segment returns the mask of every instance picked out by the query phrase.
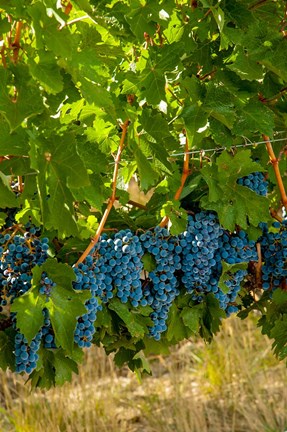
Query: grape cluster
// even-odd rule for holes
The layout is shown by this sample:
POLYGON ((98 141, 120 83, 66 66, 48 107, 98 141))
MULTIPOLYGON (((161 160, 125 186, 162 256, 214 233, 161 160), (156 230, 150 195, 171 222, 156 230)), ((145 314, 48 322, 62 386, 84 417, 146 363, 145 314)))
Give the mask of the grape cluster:
POLYGON ((238 307, 235 303, 239 290, 240 292, 241 283, 247 274, 247 270, 242 270, 242 269, 230 274, 230 278, 224 282, 228 290, 227 292, 220 290, 216 293, 215 292, 215 297, 219 300, 221 309, 225 310, 227 316, 229 316, 233 313, 238 312, 238 307))
POLYGON ((180 254, 182 247, 180 244, 180 240, 175 237, 170 236, 169 232, 164 228, 157 227, 154 232, 148 231, 140 236, 140 241, 142 242, 145 253, 149 253, 154 259, 155 263, 155 268, 148 274, 148 281, 143 292, 143 297, 141 301, 141 305, 145 306, 146 304, 150 305, 153 310, 151 317, 154 325, 150 329, 150 334, 155 340, 159 340, 161 333, 167 329, 166 322, 170 306, 175 298, 179 293, 178 288, 179 284, 175 273, 181 269, 180 254))
MULTIPOLYGON (((219 239, 223 234, 223 230, 217 222, 216 217, 213 213, 200 212, 194 216, 189 216, 187 230, 179 236, 183 247, 182 256, 182 276, 181 280, 188 293, 192 293, 195 289, 197 292, 212 291, 215 284, 213 276, 217 271, 218 256, 216 253, 219 247, 219 239)), ((199 296, 198 301, 202 298, 199 296)))
POLYGON ((220 226, 216 217, 213 213, 207 212, 201 212, 193 216, 189 216, 187 230, 179 236, 185 238, 186 244, 182 254, 182 276, 181 281, 187 292, 192 294, 192 299, 196 302, 200 302, 204 300, 204 295, 210 292, 218 299, 221 308, 229 315, 234 312, 238 311, 235 301, 240 289, 240 284, 248 272, 245 270, 239 270, 234 273, 230 272, 229 277, 225 282, 226 288, 222 290, 219 285, 219 281, 222 273, 222 260, 231 265, 257 260, 257 254, 255 243, 249 240, 245 232, 241 230, 238 234, 227 232, 220 226))
POLYGON ((235 264, 244 262, 255 261, 257 260, 257 255, 256 246, 254 241, 249 241, 247 235, 245 231, 241 230, 238 234, 234 233, 225 232, 219 244, 219 251, 221 260, 222 260, 229 264, 235 264))
POLYGON ((242 281, 246 275, 246 271, 241 269, 235 272, 230 272, 230 276, 225 282, 226 286, 224 290, 220 289, 219 282, 222 272, 222 260, 231 265, 257 260, 257 253, 255 243, 248 240, 246 233, 242 231, 232 234, 226 231, 219 225, 216 215, 211 212, 201 212, 193 216, 189 216, 187 230, 178 236, 172 236, 167 229, 158 227, 153 230, 149 230, 137 236, 129 230, 123 230, 110 237, 104 235, 86 260, 74 269, 77 277, 74 288, 79 290, 90 289, 93 298, 86 303, 87 314, 79 318, 75 336, 75 341, 81 346, 90 346, 94 331, 94 322, 100 306, 96 300, 98 297, 105 304, 116 295, 124 303, 130 302, 133 307, 150 305, 152 312, 150 316, 153 322, 153 326, 149 328, 150 336, 158 341, 167 327, 166 322, 171 304, 181 291, 192 294, 192 299, 197 303, 203 301, 206 294, 212 292, 218 300, 221 308, 225 310, 228 315, 238 310, 235 302, 242 281), (143 262, 146 256, 150 257, 151 267, 148 272, 144 269, 143 262))
POLYGON ((97 311, 101 310, 102 306, 100 305, 97 296, 96 298, 98 287, 94 271, 95 269, 95 264, 91 255, 89 255, 86 259, 84 264, 80 263, 78 267, 74 267, 74 271, 76 276, 76 281, 73 285, 75 290, 89 290, 91 293, 91 298, 86 301, 85 305, 87 312, 83 316, 79 317, 76 328, 74 338, 75 343, 77 343, 79 347, 90 347, 94 332, 95 332, 94 322, 95 322, 97 315, 97 311))
POLYGON ((246 186, 248 187, 259 195, 266 196, 268 192, 268 183, 265 179, 264 173, 260 172, 255 172, 253 173, 248 175, 241 178, 237 181, 239 185, 246 186))
MULTIPOLYGON (((21 296, 31 288, 32 270, 35 265, 42 265, 48 256, 47 253, 49 247, 47 238, 39 239, 40 229, 35 227, 29 223, 25 226, 25 230, 13 225, 13 211, 10 218, 8 211, 8 216, 6 220, 6 229, 0 235, 0 304, 1 310, 8 308, 15 298, 21 296)), ((38 358, 37 352, 41 344, 42 330, 40 330, 30 344, 21 332, 16 332, 15 343, 16 371, 30 373, 35 369, 38 358)), ((16 327, 15 315, 11 314, 12 322, 15 329, 16 327)), ((40 288, 40 292, 47 285, 45 280, 40 288)))
POLYGON ((100 298, 103 303, 107 303, 114 295, 113 291, 112 276, 111 277, 112 270, 115 265, 115 260, 113 259, 114 251, 114 246, 113 239, 103 236, 101 242, 97 245, 97 249, 95 253, 95 259, 97 263, 96 267, 93 258, 86 262, 92 272, 90 275, 91 277, 95 277, 95 294, 100 298))
POLYGON ((37 353, 40 347, 42 335, 42 331, 40 330, 29 345, 28 342, 22 333, 17 333, 15 337, 15 348, 16 368, 16 372, 20 373, 21 372, 25 372, 29 375, 36 367, 37 361, 39 357, 37 353))
MULTIPOLYGON (((240 264, 258 260, 256 244, 248 239, 247 234, 243 230, 231 233, 221 227, 215 214, 207 211, 188 216, 187 230, 177 236, 171 235, 167 229, 158 227, 138 235, 127 229, 108 237, 105 233, 84 262, 72 268, 77 278, 72 287, 76 290, 90 290, 91 298, 85 302, 86 313, 78 318, 73 341, 80 347, 91 347, 98 311, 114 297, 132 307, 150 307, 152 311, 150 315, 153 325, 149 327, 149 335, 156 340, 161 339, 161 334, 167 330, 167 321, 169 310, 175 298, 180 294, 188 293, 196 304, 202 302, 208 293, 213 293, 227 316, 239 310, 236 301, 242 282, 248 273, 246 268, 240 264), (224 286, 220 280, 224 268, 225 273, 224 286)), ((32 269, 36 264, 40 265, 46 260, 49 247, 47 238, 40 239, 40 230, 28 224, 23 232, 17 227, 6 228, 0 235, 0 291, 1 307, 11 304, 15 298, 22 295, 31 287, 32 269)), ((286 286, 287 267, 285 263, 287 256, 287 220, 281 224, 276 222, 270 231, 265 224, 261 224, 262 236, 257 240, 261 243, 263 289, 271 291, 279 286, 286 286)), ((38 357, 37 352, 42 341, 44 348, 51 349, 57 348, 55 337, 48 310, 44 308, 44 325, 30 344, 22 333, 17 332, 15 340, 16 371, 30 373, 35 369, 38 357)), ((264 196, 263 189, 258 184, 268 187, 261 172, 239 179, 239 183, 250 187, 264 196)), ((47 302, 56 284, 43 271, 39 287, 39 293, 45 296, 47 302)), ((12 313, 11 317, 15 327, 15 317, 12 313)))
POLYGON ((266 224, 261 224, 262 231, 262 235, 259 239, 261 250, 263 263, 262 268, 262 287, 265 291, 269 289, 273 290, 284 284, 286 285, 287 271, 286 261, 287 257, 287 222, 285 219, 281 224, 278 222, 274 222, 273 225, 274 230, 269 231, 266 224))
POLYGON ((26 226, 24 234, 16 229, 10 234, 10 229, 0 234, 0 295, 1 307, 5 306, 13 301, 13 299, 25 293, 31 286, 32 270, 35 265, 41 265, 47 259, 48 239, 38 239, 39 231, 30 224, 26 226))
POLYGON ((142 288, 140 278, 143 269, 142 258, 144 252, 139 237, 135 235, 129 230, 123 230, 117 233, 116 232, 114 239, 113 256, 109 263, 112 268, 111 276, 113 281, 113 284, 116 289, 118 298, 120 298, 121 302, 126 303, 129 299, 134 307, 137 307, 142 299, 142 288))

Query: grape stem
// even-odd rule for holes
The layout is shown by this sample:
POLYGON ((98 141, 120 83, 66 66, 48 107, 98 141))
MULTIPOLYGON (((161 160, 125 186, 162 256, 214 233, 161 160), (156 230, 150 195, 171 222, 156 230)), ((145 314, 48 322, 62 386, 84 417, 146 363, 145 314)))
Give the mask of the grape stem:
MULTIPOLYGON (((185 183, 187 179, 190 174, 189 164, 190 158, 189 147, 187 137, 186 138, 185 147, 184 160, 183 169, 181 177, 181 183, 179 187, 174 196, 174 200, 178 201, 179 200, 184 187, 185 183)), ((159 225, 160 227, 164 227, 168 224, 169 220, 169 219, 168 215, 164 216, 159 225)))
POLYGON ((282 200, 282 203, 286 210, 287 206, 287 197, 285 189, 280 171, 279 166, 279 162, 278 158, 276 158, 272 145, 268 136, 263 134, 263 138, 266 143, 266 147, 269 155, 269 158, 274 170, 277 182, 281 196, 282 200))
POLYGON ((116 191, 117 179, 119 164, 121 156, 124 146, 126 136, 129 123, 129 120, 127 120, 121 125, 122 133, 115 161, 113 176, 112 183, 112 192, 111 196, 108 201, 108 203, 99 225, 95 235, 86 249, 75 264, 76 266, 80 263, 84 261, 89 254, 93 248, 98 242, 101 235, 110 212, 116 199, 116 191))
POLYGON ((166 91, 168 91, 176 100, 179 104, 181 106, 185 105, 183 103, 176 95, 173 91, 173 90, 170 89, 168 85, 166 85, 166 91))
POLYGON ((15 65, 18 62, 20 47, 21 49, 20 45, 21 31, 23 26, 23 22, 22 21, 18 21, 16 24, 16 32, 14 40, 12 44, 11 43, 11 47, 13 50, 13 61, 15 65))
POLYGON ((22 193, 24 189, 23 186, 23 180, 22 176, 18 176, 17 178, 18 182, 18 190, 21 194, 22 193))
POLYGON ((62 24, 59 28, 59 30, 61 30, 66 27, 68 26, 84 20, 88 19, 92 21, 92 22, 96 24, 96 20, 95 22, 89 15, 83 15, 85 16, 78 17, 70 21, 68 21, 62 24))

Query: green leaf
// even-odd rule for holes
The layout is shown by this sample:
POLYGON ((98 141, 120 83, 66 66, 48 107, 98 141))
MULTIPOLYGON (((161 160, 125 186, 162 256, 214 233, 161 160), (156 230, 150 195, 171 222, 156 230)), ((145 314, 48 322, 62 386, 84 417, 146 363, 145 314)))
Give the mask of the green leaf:
POLYGON ((202 107, 194 104, 183 109, 181 116, 184 120, 185 125, 190 148, 193 146, 198 146, 204 136, 207 129, 207 120, 208 116, 204 111, 202 107))
POLYGON ((30 344, 32 340, 40 330, 44 323, 44 319, 43 310, 45 307, 45 300, 44 296, 39 294, 39 284, 33 288, 23 295, 15 299, 11 307, 11 311, 17 313, 16 324, 20 331, 27 339, 30 344))
POLYGON ((15 132, 10 132, 10 128, 6 120, 2 117, 0 117, 1 136, 0 147, 0 154, 3 155, 11 154, 20 156, 24 155, 28 155, 29 147, 27 140, 27 137, 25 129, 19 128, 15 132))
POLYGON ((194 306, 196 307, 184 307, 181 313, 181 315, 184 325, 190 329, 193 333, 198 333, 200 326, 200 321, 202 314, 202 307, 198 307, 194 306))
POLYGON ((226 89, 222 86, 215 86, 210 83, 208 89, 204 102, 204 107, 209 109, 220 114, 227 115, 232 115, 234 110, 235 100, 234 96, 226 89))
POLYGON ((287 314, 284 314, 282 318, 277 320, 275 324, 270 333, 270 337, 274 339, 274 341, 272 347, 274 351, 275 355, 279 356, 277 357, 284 359, 287 355, 287 349, 286 351, 287 345, 287 314))
POLYGON ((9 183, 7 178, 0 170, 0 208, 10 207, 9 208, 17 207, 17 200, 15 195, 12 191, 9 185, 9 183))
POLYGON ((32 19, 34 28, 36 35, 36 43, 38 48, 51 50, 56 56, 62 56, 68 59, 71 59, 72 47, 72 40, 71 40, 69 31, 66 27, 59 31, 59 22, 56 18, 59 16, 55 10, 51 8, 46 8, 44 3, 40 2, 36 2, 35 4, 31 4, 27 9, 29 14, 32 19))
POLYGON ((72 136, 67 135, 64 137, 54 136, 55 143, 51 141, 44 141, 36 144, 36 148, 32 147, 30 153, 33 168, 37 170, 39 174, 37 177, 38 187, 43 220, 59 231, 59 237, 73 235, 77 235, 78 229, 76 222, 73 204, 74 199, 69 187, 77 187, 89 185, 89 177, 86 169, 76 150, 75 144, 72 136))
POLYGON ((275 304, 276 305, 281 306, 285 305, 286 307, 287 301, 287 292, 279 288, 275 290, 272 295, 272 299, 275 304))
POLYGON ((63 350, 58 350, 60 351, 55 352, 54 357, 53 366, 55 369, 55 384, 60 386, 64 384, 66 382, 71 382, 73 373, 78 373, 78 370, 77 363, 73 360, 64 355, 63 350))
POLYGON ((171 171, 171 165, 168 159, 169 155, 167 151, 169 147, 169 142, 171 149, 174 140, 170 133, 167 121, 163 117, 160 113, 155 115, 149 110, 144 110, 141 119, 141 123, 144 129, 153 139, 153 141, 149 141, 149 145, 155 157, 160 161, 171 171))
POLYGON ((78 368, 77 363, 81 361, 81 356, 77 353, 75 357, 71 358, 66 356, 62 349, 46 350, 40 349, 39 353, 41 361, 39 367, 35 370, 34 370, 30 376, 31 381, 33 386, 48 389, 56 385, 62 386, 66 381, 70 382, 72 378, 72 373, 78 373, 78 368))
POLYGON ((265 66, 266 68, 274 73, 285 81, 287 81, 287 60, 285 54, 285 50, 286 46, 285 44, 285 40, 280 40, 275 42, 276 43, 268 53, 267 55, 259 59, 259 63, 265 66))
POLYGON ((144 41, 144 34, 145 32, 153 36, 153 35, 155 31, 155 27, 151 20, 147 15, 147 11, 144 10, 148 8, 143 8, 142 4, 140 8, 132 9, 131 12, 126 15, 126 19, 132 31, 137 38, 137 39, 142 41, 143 43, 144 41))
POLYGON ((74 341, 74 334, 76 327, 78 318, 88 312, 84 304, 90 297, 90 292, 83 292, 77 293, 70 290, 59 285, 57 285, 52 291, 50 298, 46 305, 48 310, 52 326, 55 333, 56 343, 69 353, 73 352, 74 341))
POLYGON ((230 147, 235 144, 234 143, 234 138, 231 134, 229 129, 218 119, 214 118, 210 118, 209 120, 210 126, 210 133, 216 144, 221 146, 223 145, 226 147, 230 147))
POLYGON ((236 55, 235 61, 230 65, 227 66, 227 68, 235 72, 241 79, 250 81, 262 79, 263 77, 263 70, 262 66, 252 59, 246 52, 246 55, 242 49, 236 55))
POLYGON ((274 113, 268 108, 258 101, 250 100, 244 107, 242 110, 238 111, 238 119, 233 128, 233 133, 239 135, 247 135, 251 132, 259 132, 268 136, 272 136, 275 125, 274 124, 274 113))
POLYGON ((136 315, 129 311, 127 304, 123 304, 119 299, 115 298, 108 304, 109 309, 114 311, 122 320, 125 324, 132 337, 143 337, 145 333, 145 328, 142 324, 138 322, 137 317, 136 315))
POLYGON ((74 271, 71 267, 66 264, 60 263, 55 259, 48 258, 42 265, 41 268, 42 272, 46 272, 51 279, 56 283, 64 287, 74 293, 72 286, 72 282, 76 280, 76 277, 74 271))
POLYGON ((166 339, 162 337, 160 341, 157 341, 152 338, 148 337, 144 337, 144 344, 145 346, 144 351, 147 356, 151 355, 149 354, 155 355, 159 354, 160 355, 169 355, 170 353, 169 348, 169 344, 166 340, 166 339))
POLYGON ((4 331, 0 331, 0 368, 4 371, 8 368, 13 371, 15 370, 15 357, 14 353, 15 347, 15 339, 16 331, 12 328, 8 328, 4 331))
POLYGON ((31 74, 34 79, 39 82, 48 93, 55 94, 60 93, 63 89, 63 80, 60 71, 60 69, 55 61, 54 56, 49 55, 45 52, 41 52, 39 57, 36 62, 34 59, 30 59, 29 68, 31 74))
POLYGON ((214 296, 214 295, 210 293, 206 297, 204 305, 202 318, 201 322, 200 333, 202 337, 208 341, 211 341, 213 335, 218 332, 222 323, 222 320, 225 316, 225 312, 220 308, 218 300, 214 296))
POLYGON ((153 271, 156 267, 156 263, 154 257, 149 253, 145 253, 142 258, 141 260, 143 264, 143 267, 145 271, 149 272, 153 271))
POLYGON ((179 310, 175 304, 174 302, 171 307, 170 306, 168 321, 168 328, 166 333, 166 337, 168 341, 173 341, 173 343, 177 343, 182 340, 186 338, 188 335, 186 327, 180 313, 179 314, 179 310))
POLYGON ((3 212, 0 212, 0 227, 4 227, 3 226, 5 223, 7 216, 7 214, 3 212))
POLYGON ((43 101, 38 89, 35 85, 31 85, 30 82, 27 67, 18 65, 16 70, 14 72, 14 80, 7 70, 3 68, 0 69, 0 112, 6 119, 9 124, 11 132, 12 131, 19 127, 24 120, 40 113, 44 110, 43 101))
POLYGON ((223 31, 225 19, 224 18, 224 14, 223 10, 219 7, 211 7, 211 10, 218 27, 219 31, 221 32, 223 31))
POLYGON ((158 178, 158 174, 157 173, 154 169, 152 165, 147 159, 143 153, 139 146, 134 146, 133 152, 137 165, 139 173, 141 189, 145 191, 150 189, 155 183, 158 178))
POLYGON ((222 261, 222 273, 219 280, 218 285, 218 286, 222 291, 224 294, 228 293, 230 289, 225 283, 227 281, 232 279, 234 274, 239 270, 246 270, 247 268, 248 263, 243 263, 229 264, 224 261, 222 261))

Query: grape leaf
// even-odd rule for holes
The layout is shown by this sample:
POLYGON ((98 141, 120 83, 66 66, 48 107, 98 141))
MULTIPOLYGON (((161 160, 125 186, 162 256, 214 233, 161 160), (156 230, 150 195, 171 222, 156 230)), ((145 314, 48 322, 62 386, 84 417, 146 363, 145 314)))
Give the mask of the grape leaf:
POLYGON ((3 371, 4 371, 8 368, 13 371, 15 370, 15 357, 14 353, 15 347, 15 339, 16 331, 12 328, 8 328, 4 331, 0 331, 0 366, 3 371))
POLYGON ((184 325, 190 329, 193 333, 198 333, 200 325, 200 319, 202 315, 202 307, 198 307, 194 306, 196 307, 184 307, 181 313, 181 315, 184 325))
POLYGON ((77 319, 88 311, 84 305, 85 301, 90 297, 90 292, 79 292, 81 293, 72 292, 68 289, 58 285, 52 290, 50 298, 45 307, 48 309, 51 322, 54 332, 55 332, 56 344, 60 346, 68 352, 66 353, 71 353, 73 349, 74 341, 73 343, 75 328, 76 330, 77 319))
POLYGON ((11 132, 8 124, 6 120, 2 117, 0 117, 1 136, 0 147, 0 155, 6 155, 10 154, 22 156, 24 155, 28 155, 29 147, 27 140, 27 136, 25 130, 19 127, 16 131, 11 132))
POLYGON ((41 52, 39 57, 36 61, 30 58, 29 69, 31 74, 35 80, 39 82, 48 93, 55 94, 60 93, 63 89, 63 80, 61 74, 60 69, 55 61, 54 56, 48 55, 44 52, 41 52))
POLYGON ((66 356, 62 350, 60 350, 55 352, 53 362, 53 366, 55 370, 55 384, 60 386, 64 384, 66 382, 71 382, 72 378, 72 373, 78 373, 78 369, 77 364, 75 361, 70 358, 66 356))
POLYGON ((144 270, 148 272, 149 272, 153 271, 156 267, 156 263, 154 257, 149 253, 145 253, 142 258, 141 260, 143 264, 144 270))
POLYGON ((184 120, 188 139, 190 147, 194 146, 198 146, 204 136, 204 132, 206 132, 207 122, 208 116, 206 112, 204 112, 203 108, 197 105, 193 104, 183 109, 182 114, 181 114, 184 120))
POLYGON ((40 113, 44 110, 43 101, 38 88, 34 85, 29 84, 30 80, 26 66, 18 66, 14 73, 15 74, 14 83, 11 76, 7 70, 3 68, 0 69, 0 112, 6 119, 9 124, 11 132, 12 131, 19 127, 24 120, 32 116, 34 116, 40 113))
POLYGON ((260 222, 270 220, 269 209, 269 203, 266 197, 258 195, 250 189, 237 183, 238 179, 254 172, 263 170, 259 164, 250 160, 250 151, 245 150, 237 153, 234 157, 225 151, 218 158, 215 164, 203 168, 201 173, 209 187, 209 192, 208 196, 204 196, 201 201, 202 206, 207 209, 214 210, 218 213, 219 220, 222 225, 232 232, 237 224, 244 229, 247 229, 249 223, 256 227, 260 222), (259 214, 258 208, 261 209, 259 214))
POLYGON ((15 299, 11 307, 11 311, 17 313, 16 324, 20 331, 27 339, 30 344, 32 340, 40 330, 44 323, 44 319, 43 310, 45 307, 45 299, 44 295, 39 295, 39 282, 37 285, 33 284, 34 288, 30 289, 27 293, 15 299))
POLYGON ((244 53, 241 49, 236 55, 235 61, 231 64, 226 67, 235 72, 242 79, 251 81, 255 80, 262 79, 263 75, 263 69, 261 65, 250 57, 249 55, 244 53))
POLYGON ((174 302, 170 307, 169 314, 167 324, 168 324, 168 328, 166 333, 166 337, 167 341, 174 343, 177 343, 182 340, 186 338, 189 334, 185 325, 182 317, 177 307, 174 302))
POLYGON ((145 333, 145 328, 142 324, 138 322, 137 317, 136 315, 130 312, 128 307, 127 305, 122 303, 119 299, 114 298, 109 304, 109 309, 112 310, 117 313, 117 314, 123 321, 127 327, 128 331, 130 332, 132 337, 143 337, 145 333))
POLYGON ((222 318, 226 317, 225 316, 225 312, 219 307, 219 301, 215 298, 213 294, 209 293, 206 297, 203 306, 203 312, 202 317, 200 321, 200 334, 203 338, 209 342, 212 340, 213 335, 218 332, 222 323, 222 318))
POLYGON ((8 178, 0 171, 0 206, 1 208, 10 207, 10 208, 17 207, 17 200, 15 195, 11 190, 9 186, 8 178))
POLYGON ((272 136, 275 125, 274 124, 274 115, 273 111, 268 108, 264 105, 258 101, 250 100, 244 107, 242 110, 238 111, 238 117, 237 121, 234 125, 233 129, 233 133, 239 135, 247 135, 251 132, 259 132, 268 136, 272 136))

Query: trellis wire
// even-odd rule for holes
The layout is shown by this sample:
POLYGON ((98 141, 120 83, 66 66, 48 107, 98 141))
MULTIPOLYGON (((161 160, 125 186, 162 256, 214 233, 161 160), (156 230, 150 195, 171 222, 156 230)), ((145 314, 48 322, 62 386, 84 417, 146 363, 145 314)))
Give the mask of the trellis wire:
MULTIPOLYGON (((260 145, 262 144, 266 144, 266 142, 264 141, 261 141, 257 142, 253 142, 236 145, 229 147, 224 146, 210 149, 206 149, 192 150, 188 152, 175 153, 170 155, 170 157, 180 156, 184 156, 184 154, 191 154, 189 155, 198 154, 203 154, 207 152, 212 152, 214 153, 226 150, 231 150, 239 148, 243 148, 247 147, 260 145)), ((283 138, 273 139, 268 140, 271 142, 278 142, 287 141, 287 137, 283 138)))
MULTIPOLYGON (((212 152, 214 153, 226 150, 234 150, 238 148, 243 148, 266 144, 266 142, 264 141, 260 141, 256 142, 246 142, 243 144, 236 145, 229 147, 224 146, 215 148, 205 149, 191 150, 188 152, 184 152, 174 153, 169 155, 169 158, 181 156, 183 156, 186 154, 192 155, 199 154, 203 155, 208 152, 212 152)), ((287 137, 283 137, 285 138, 270 139, 269 141, 273 143, 286 141, 287 143, 287 137)), ((287 131, 285 131, 280 131, 276 134, 283 133, 287 131)), ((148 157, 147 160, 151 160, 154 158, 152 157, 148 157)), ((122 160, 122 162, 130 162, 127 160, 122 160)), ((110 162, 111 165, 114 162, 110 162)))

